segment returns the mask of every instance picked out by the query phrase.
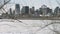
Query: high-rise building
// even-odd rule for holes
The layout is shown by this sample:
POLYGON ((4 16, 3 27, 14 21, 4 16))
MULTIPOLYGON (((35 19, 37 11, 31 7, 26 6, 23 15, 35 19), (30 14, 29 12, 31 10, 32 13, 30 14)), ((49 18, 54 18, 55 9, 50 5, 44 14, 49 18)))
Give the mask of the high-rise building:
POLYGON ((46 15, 47 13, 47 6, 46 5, 42 5, 41 8, 40 8, 43 13, 41 14, 46 15))
POLYGON ((17 4, 15 6, 15 15, 19 15, 20 13, 20 6, 21 5, 17 4))
POLYGON ((34 14, 34 15, 38 17, 39 15, 39 9, 37 9, 34 14))
POLYGON ((47 14, 51 16, 52 16, 52 12, 53 14, 52 9, 48 8, 47 8, 47 14))
POLYGON ((12 15, 12 9, 10 7, 8 14, 11 15, 12 15))
POLYGON ((15 10, 13 10, 13 15, 15 15, 15 10))
POLYGON ((12 9, 10 7, 10 13, 12 16, 12 9))
POLYGON ((21 11, 22 14, 29 14, 29 6, 23 6, 22 10, 21 11))
POLYGON ((25 14, 29 14, 29 6, 25 6, 25 14))
POLYGON ((45 5, 42 5, 40 9, 40 13, 44 16, 48 16, 49 13, 49 16, 52 11, 52 9, 51 9, 45 5))
POLYGON ((25 14, 25 9, 26 8, 22 7, 21 12, 21 14, 25 14))
POLYGON ((35 7, 31 7, 33 8, 30 8, 29 12, 30 14, 34 14, 35 10, 35 7))
POLYGON ((54 11, 54 15, 57 16, 59 16, 60 14, 60 8, 58 7, 56 7, 54 11))

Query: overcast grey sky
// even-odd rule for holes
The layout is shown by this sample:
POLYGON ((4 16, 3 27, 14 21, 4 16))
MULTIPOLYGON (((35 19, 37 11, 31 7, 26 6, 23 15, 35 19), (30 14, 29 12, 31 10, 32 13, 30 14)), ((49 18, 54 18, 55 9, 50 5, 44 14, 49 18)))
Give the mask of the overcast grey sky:
MULTIPOLYGON (((56 1, 57 0, 11 0, 10 4, 11 3, 15 4, 13 3, 17 4, 16 3, 20 4, 21 8, 22 6, 26 6, 26 5, 30 7, 35 6, 36 9, 40 8, 42 4, 43 5, 44 4, 53 9, 57 6, 59 6, 56 1)), ((60 0, 58 0, 58 1, 59 1, 60 0)))
MULTIPOLYGON (((4 10, 10 10, 8 8, 12 7, 10 8, 14 9, 15 8, 15 4, 20 4, 20 8, 22 8, 22 6, 29 6, 31 8, 33 6, 36 8, 34 9, 38 9, 43 5, 48 5, 46 6, 52 9, 55 9, 57 5, 58 6, 59 6, 57 2, 55 1, 57 0, 11 0, 9 4, 8 2, 7 6, 6 4, 4 8, 6 9, 4 10)), ((60 0, 58 0, 59 1, 60 3, 60 0)), ((2 2, 1 0, 0 2, 2 2)), ((8 0, 6 0, 6 1, 7 1, 8 0)), ((1 5, 1 4, 0 3, 0 5, 1 5)), ((1 12, 0 11, 0 13, 1 13, 1 12)))

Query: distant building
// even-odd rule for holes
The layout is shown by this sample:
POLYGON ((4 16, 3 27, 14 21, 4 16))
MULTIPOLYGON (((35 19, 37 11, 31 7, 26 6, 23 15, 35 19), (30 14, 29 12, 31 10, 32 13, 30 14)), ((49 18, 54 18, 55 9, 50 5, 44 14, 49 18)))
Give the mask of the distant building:
POLYGON ((22 7, 21 12, 21 14, 25 14, 25 9, 26 8, 22 7))
POLYGON ((34 14, 35 10, 35 7, 31 7, 33 8, 30 8, 30 13, 33 14, 34 14))
POLYGON ((10 7, 8 14, 10 15, 14 14, 12 12, 12 9, 10 7))
POLYGON ((60 8, 58 7, 56 7, 54 11, 54 15, 56 16, 60 16, 60 8))
POLYGON ((39 9, 37 9, 34 14, 34 16, 37 16, 38 18, 39 14, 39 9))
POLYGON ((15 15, 19 15, 20 13, 20 6, 21 5, 17 4, 15 6, 15 15))
POLYGON ((40 12, 42 16, 49 16, 51 14, 52 10, 53 9, 48 8, 46 5, 42 5, 40 9, 40 12))
POLYGON ((52 12, 53 14, 52 9, 48 8, 47 8, 47 15, 52 16, 52 12))
POLYGON ((29 12, 29 6, 23 6, 22 10, 21 11, 22 14, 27 14, 28 16, 29 12))
POLYGON ((13 10, 13 14, 15 17, 15 10, 13 10))
POLYGON ((10 7, 10 15, 12 15, 12 9, 10 7))

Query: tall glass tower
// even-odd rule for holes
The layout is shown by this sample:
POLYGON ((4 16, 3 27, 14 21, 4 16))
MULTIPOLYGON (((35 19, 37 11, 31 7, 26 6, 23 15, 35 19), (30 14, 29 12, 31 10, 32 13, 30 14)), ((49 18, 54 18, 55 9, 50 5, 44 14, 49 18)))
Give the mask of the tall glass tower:
POLYGON ((19 15, 20 13, 20 6, 21 5, 17 4, 15 6, 15 15, 19 15))

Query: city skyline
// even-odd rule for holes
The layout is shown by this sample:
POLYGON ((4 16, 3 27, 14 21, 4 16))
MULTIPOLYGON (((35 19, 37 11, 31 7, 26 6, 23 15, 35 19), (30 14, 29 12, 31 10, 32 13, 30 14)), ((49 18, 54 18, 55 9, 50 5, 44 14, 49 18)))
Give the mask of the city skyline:
MULTIPOLYGON (((45 5, 50 8, 54 10, 57 6, 59 6, 57 2, 55 1, 57 0, 11 0, 9 3, 4 6, 4 7, 6 11, 10 8, 12 8, 14 11, 15 7, 15 4, 20 4, 20 9, 24 6, 29 6, 30 8, 34 6, 36 11, 36 9, 38 9, 43 5, 45 5)), ((59 1, 60 0, 58 0, 58 1, 59 1)), ((1 13, 1 12, 0 11, 0 13, 1 13)))
POLYGON ((57 0, 11 0, 10 4, 11 3, 12 4, 16 3, 14 4, 20 4, 20 6, 29 6, 30 7, 35 6, 35 7, 37 10, 40 6, 41 8, 41 5, 45 4, 46 5, 52 9, 53 9, 57 6, 59 6, 57 2, 55 1, 57 0))
POLYGON ((35 17, 39 17, 39 18, 44 16, 45 17, 56 17, 54 16, 60 17, 60 8, 59 7, 55 7, 54 12, 53 11, 51 8, 46 5, 41 5, 43 6, 39 7, 40 8, 35 10, 35 9, 34 5, 31 9, 29 6, 23 6, 21 10, 20 11, 20 6, 19 8, 20 4, 15 4, 15 9, 13 11, 12 8, 8 8, 10 9, 5 13, 1 13, 3 14, 1 15, 4 19, 4 17, 8 18, 12 18, 12 19, 17 18, 21 18, 25 17, 23 18, 29 17, 27 18, 31 17, 29 18, 33 17, 31 18, 35 17), (9 12, 11 13, 8 13, 9 12))

